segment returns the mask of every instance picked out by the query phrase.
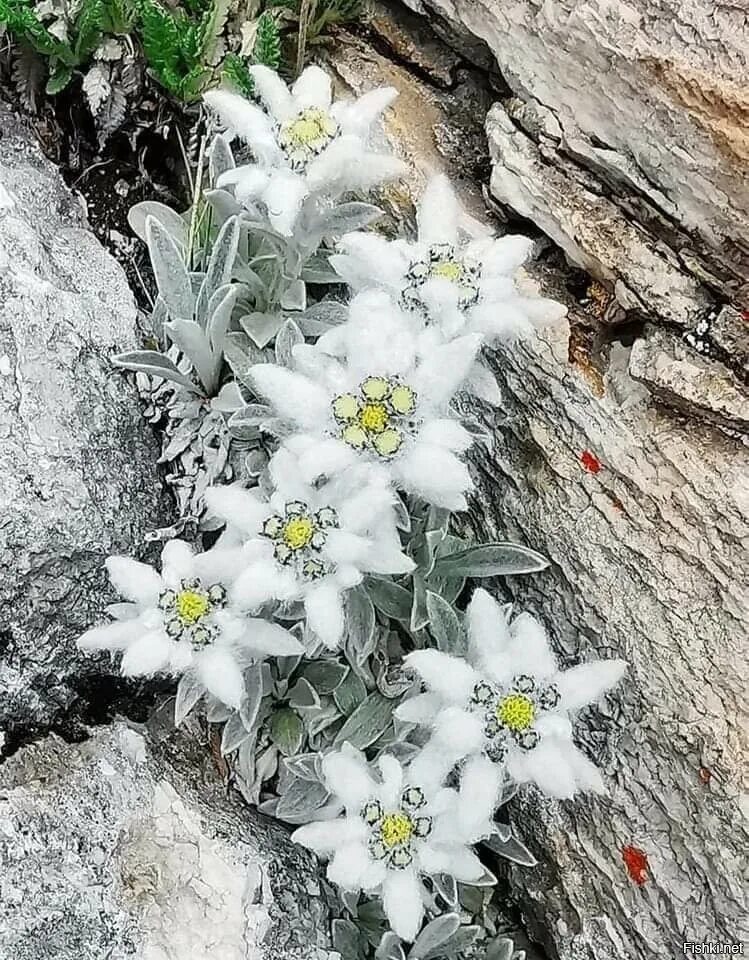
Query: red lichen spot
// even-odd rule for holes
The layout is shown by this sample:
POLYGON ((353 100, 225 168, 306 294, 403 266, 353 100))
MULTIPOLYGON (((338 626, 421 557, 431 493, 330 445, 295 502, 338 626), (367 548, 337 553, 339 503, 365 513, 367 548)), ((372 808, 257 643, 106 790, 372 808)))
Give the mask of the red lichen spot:
POLYGON ((581 455, 580 459, 583 466, 587 471, 593 474, 597 474, 601 469, 601 464, 597 457, 592 452, 585 450, 581 455))
POLYGON ((648 877, 649 864, 647 856, 643 851, 636 847, 627 845, 622 848, 622 857, 629 875, 632 880, 639 886, 643 885, 647 881, 648 877))
POLYGON ((703 785, 707 785, 710 783, 712 776, 712 772, 707 768, 703 766, 699 768, 698 775, 699 780, 703 785))
POLYGON ((749 323, 749 309, 743 309, 740 314, 741 318, 744 322, 749 323))

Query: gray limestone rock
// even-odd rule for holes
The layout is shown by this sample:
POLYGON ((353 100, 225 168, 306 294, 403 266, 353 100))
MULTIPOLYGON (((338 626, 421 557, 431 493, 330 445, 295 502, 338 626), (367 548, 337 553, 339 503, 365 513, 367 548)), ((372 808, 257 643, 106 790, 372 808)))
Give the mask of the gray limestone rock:
POLYGON ((0 960, 337 960, 341 959, 328 949, 328 918, 317 869, 310 854, 291 842, 285 829, 261 816, 226 791, 194 729, 155 744, 135 728, 120 722, 96 730, 84 744, 68 745, 53 735, 18 751, 0 769, 0 960))
POLYGON ((143 421, 136 393, 127 379, 110 365, 111 355, 137 346, 136 307, 122 270, 87 228, 81 208, 22 123, 0 110, 0 453, 0 730, 47 726, 68 709, 79 685, 101 670, 101 662, 78 655, 73 640, 97 618, 109 596, 102 564, 108 553, 143 552, 148 531, 165 523, 168 507, 155 466, 159 451, 143 421))

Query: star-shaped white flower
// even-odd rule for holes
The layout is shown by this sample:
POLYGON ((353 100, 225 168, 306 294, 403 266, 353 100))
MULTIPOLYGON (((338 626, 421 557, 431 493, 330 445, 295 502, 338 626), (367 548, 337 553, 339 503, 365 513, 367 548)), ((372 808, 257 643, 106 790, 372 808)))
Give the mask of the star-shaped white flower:
POLYGON ((582 707, 593 702, 620 679, 627 665, 622 660, 602 660, 560 671, 542 625, 527 613, 520 614, 508 625, 502 607, 485 590, 477 588, 466 612, 469 637, 467 660, 433 650, 419 650, 407 656, 404 662, 419 674, 429 691, 401 704, 396 714, 401 718, 430 725, 446 763, 471 756, 471 775, 479 785, 474 811, 477 820, 492 818, 505 771, 518 784, 532 782, 549 795, 567 799, 580 790, 603 791, 601 774, 573 743, 570 717, 582 707))
POLYGON ((393 88, 377 88, 354 100, 332 102, 331 78, 316 65, 306 68, 290 90, 277 73, 264 65, 249 67, 262 107, 228 90, 213 90, 204 94, 204 100, 231 132, 250 145, 256 161, 225 172, 218 180, 218 187, 233 186, 236 199, 243 204, 260 201, 265 205, 271 225, 281 234, 291 236, 305 200, 312 195, 333 200, 348 191, 365 190, 403 175, 406 166, 395 157, 371 151, 368 147, 372 125, 398 94, 393 88))
POLYGON ((293 351, 294 370, 267 363, 253 366, 249 372, 258 393, 267 398, 290 429, 309 438, 309 451, 300 457, 300 465, 307 478, 336 472, 362 460, 387 471, 395 485, 441 507, 456 510, 466 509, 465 493, 472 485, 467 468, 459 457, 470 445, 473 438, 450 413, 448 404, 470 369, 481 341, 477 335, 468 335, 443 344, 423 346, 403 314, 382 291, 370 291, 357 296, 350 306, 350 321, 335 329, 335 340, 325 337, 317 347, 298 345, 293 351), (334 357, 324 351, 334 349, 340 356, 334 357))
POLYGON ((421 877, 447 873, 462 882, 476 881, 485 874, 484 866, 467 845, 473 840, 462 832, 457 819, 457 810, 470 801, 454 790, 442 787, 430 768, 430 763, 417 755, 405 769, 393 756, 381 756, 378 762, 380 778, 375 780, 363 755, 346 744, 338 751, 327 754, 322 764, 327 787, 343 808, 343 815, 337 819, 309 824, 296 830, 291 838, 330 860, 327 873, 330 880, 345 890, 375 892, 381 896, 385 913, 393 930, 404 940, 414 941, 424 916, 421 877))
POLYGON ((149 565, 121 556, 112 556, 105 562, 110 580, 126 602, 113 605, 109 610, 116 618, 114 622, 94 627, 79 637, 78 644, 81 649, 124 651, 120 669, 124 676, 149 676, 160 673, 178 676, 189 674, 211 695, 233 709, 239 709, 244 697, 243 670, 251 664, 271 656, 287 656, 303 652, 300 643, 285 629, 261 619, 250 618, 232 602, 229 593, 238 560, 237 551, 213 550, 196 555, 184 541, 171 540, 163 548, 160 574, 149 565))
POLYGON ((274 488, 269 498, 258 489, 247 490, 235 485, 209 488, 204 496, 209 510, 226 521, 242 543, 242 568, 229 597, 243 609, 252 610, 271 599, 304 601, 308 625, 328 648, 339 645, 344 630, 343 594, 362 580, 364 573, 401 574, 413 570, 414 562, 403 553, 395 524, 393 491, 383 476, 361 464, 323 484, 311 485, 300 476, 297 454, 308 447, 303 438, 283 445, 270 461, 269 474, 274 488))
POLYGON ((354 290, 376 287, 387 290, 406 310, 414 313, 430 327, 433 335, 446 340, 467 333, 479 333, 488 346, 513 339, 539 326, 565 316, 566 309, 555 301, 523 293, 518 284, 517 271, 531 253, 532 241, 526 237, 512 235, 496 238, 463 210, 448 178, 441 175, 433 178, 427 185, 418 208, 418 239, 414 242, 402 240, 389 241, 376 233, 353 232, 343 236, 339 243, 342 252, 331 257, 331 264, 354 290))

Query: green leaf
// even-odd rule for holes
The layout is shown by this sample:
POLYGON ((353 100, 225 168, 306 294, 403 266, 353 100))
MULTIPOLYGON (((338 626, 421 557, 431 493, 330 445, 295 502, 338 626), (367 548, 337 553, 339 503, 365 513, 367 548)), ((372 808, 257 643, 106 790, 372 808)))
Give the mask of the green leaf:
POLYGON ((45 89, 47 95, 54 95, 60 92, 67 86, 71 79, 73 74, 72 68, 58 61, 50 72, 45 89))
POLYGON ((439 950, 460 927, 460 916, 456 913, 448 913, 439 916, 429 922, 420 932, 409 953, 409 960, 427 960, 427 958, 444 955, 445 951, 439 950))
POLYGON ((173 319, 192 320, 194 309, 194 299, 190 276, 179 249, 167 230, 155 217, 148 215, 145 224, 146 238, 155 279, 160 295, 173 319))
POLYGON ((281 61, 281 49, 279 29, 275 17, 268 13, 263 13, 258 20, 256 39, 254 49, 254 56, 257 63, 267 66, 277 71, 281 61))
POLYGON ((334 919, 332 925, 333 945, 340 955, 342 960, 359 960, 360 956, 360 936, 358 928, 356 924, 349 920, 343 919, 334 919))
POLYGON ((365 582, 365 587, 375 607, 387 616, 407 623, 410 619, 412 603, 412 597, 410 592, 392 581, 370 577, 365 582))
POLYGON ((163 227, 178 247, 184 250, 187 244, 187 225, 183 217, 176 211, 167 205, 157 201, 142 201, 131 207, 127 215, 128 222, 135 235, 144 242, 147 242, 146 223, 149 216, 157 220, 163 227))
POLYGON ((270 730, 271 739, 285 756, 291 756, 297 753, 301 747, 304 736, 304 730, 302 722, 298 715, 292 710, 288 708, 282 708, 275 711, 271 717, 270 730))
POLYGON ((395 700, 387 699, 378 692, 373 692, 360 704, 348 718, 337 734, 334 743, 339 744, 346 742, 359 749, 363 749, 375 742, 390 725, 394 708, 397 704, 395 700))
POLYGON ((353 659, 354 663, 363 664, 372 653, 376 644, 375 627, 375 614, 372 602, 364 589, 356 587, 348 591, 345 600, 345 621, 344 630, 346 651, 353 659))
POLYGON ((302 675, 315 689, 320 695, 328 695, 333 693, 341 684, 349 672, 349 668, 345 665, 333 660, 317 660, 309 663, 304 667, 302 675))
POLYGON ((75 25, 76 37, 74 49, 76 58, 80 63, 89 56, 99 44, 102 36, 102 30, 105 17, 105 10, 103 0, 82 0, 75 25))
POLYGON ((492 852, 522 866, 533 867, 537 865, 538 861, 528 848, 518 839, 513 830, 507 839, 503 839, 497 833, 482 841, 492 852))
POLYGON ((438 559, 435 564, 434 573, 439 576, 449 578, 482 577, 514 575, 541 571, 548 567, 548 562, 542 555, 527 547, 509 542, 495 542, 471 547, 438 559))
POLYGON ((392 931, 388 931, 383 934, 375 953, 375 960, 406 960, 406 956, 400 941, 396 934, 392 931))
POLYGON ((307 823, 312 819, 317 810, 325 804, 329 797, 329 792, 322 783, 303 780, 293 780, 280 799, 275 812, 275 816, 290 823, 307 823))
POLYGON ((183 373, 177 367, 169 357, 157 351, 144 350, 120 354, 112 358, 113 364, 125 369, 144 373, 150 376, 157 376, 179 384, 198 394, 202 394, 201 389, 183 373))
POLYGON ((243 58, 235 53, 229 53, 224 59, 222 66, 222 73, 229 86, 235 88, 236 92, 248 99, 254 94, 255 88, 254 80, 243 58))
POLYGON ((437 594, 427 590, 426 595, 426 603, 429 620, 429 630, 436 643, 437 649, 445 653, 456 655, 462 654, 464 646, 463 628, 456 612, 450 604, 437 594))
POLYGON ((247 729, 239 714, 234 712, 225 725, 223 729, 220 749, 223 757, 233 752, 251 735, 251 731, 247 729))
POLYGON ((512 960, 515 950, 514 941, 510 938, 501 936, 494 939, 487 947, 485 956, 485 960, 512 960))
POLYGON ((340 711, 344 716, 348 716, 353 713, 356 709, 364 700, 367 694, 366 688, 360 677, 351 670, 346 677, 336 689, 333 694, 333 698, 336 705, 340 711))

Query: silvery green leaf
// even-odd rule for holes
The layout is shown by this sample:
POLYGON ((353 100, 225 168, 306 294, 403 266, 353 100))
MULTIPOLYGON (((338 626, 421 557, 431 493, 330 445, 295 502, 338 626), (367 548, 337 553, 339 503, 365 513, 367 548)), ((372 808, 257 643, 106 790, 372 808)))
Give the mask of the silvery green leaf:
POLYGON ((174 342, 190 361, 195 371, 209 396, 213 394, 217 385, 214 376, 214 357, 206 335, 199 325, 191 320, 175 319, 166 324, 164 328, 170 339, 174 342))
POLYGON ((305 311, 307 303, 306 285, 303 280, 297 279, 292 282, 283 293, 280 299, 280 305, 284 310, 293 311, 305 311))
POLYGON ((334 743, 339 744, 349 741, 354 748, 363 749, 374 743, 391 724, 392 714, 397 702, 387 698, 377 691, 370 694, 354 711, 347 719, 336 736, 334 743))
POLYGON ((236 439, 247 441, 255 439, 260 435, 264 423, 272 418, 273 414, 271 407, 261 404, 248 404, 230 416, 227 426, 230 432, 236 439))
POLYGON ((171 317, 175 319, 192 320, 194 309, 194 299, 190 277, 177 245, 163 225, 152 216, 147 216, 145 230, 152 267, 159 293, 164 302, 171 317))
POLYGON ((446 913, 432 920, 422 929, 409 952, 408 960, 425 960, 429 957, 444 955, 444 951, 439 950, 457 930, 460 926, 460 916, 456 913, 446 913))
POLYGON ((298 715, 289 708, 282 708, 275 711, 271 717, 270 728, 271 739, 285 756, 291 756, 298 752, 302 744, 304 736, 304 730, 302 722, 298 715))
POLYGON ((187 388, 196 393, 201 394, 202 390, 177 368, 176 364, 167 356, 157 351, 143 350, 116 355, 112 360, 113 364, 124 369, 146 373, 150 376, 154 376, 169 380, 187 388))
POLYGON ((225 756, 237 749, 250 735, 239 713, 233 713, 223 728, 221 743, 221 755, 225 756))
POLYGON ((429 621, 429 615, 426 602, 426 591, 423 578, 418 572, 414 573, 412 580, 413 584, 413 595, 409 626, 411 633, 416 633, 428 625, 429 621))
POLYGON ((229 333, 225 338, 223 349, 225 358, 235 376, 248 389, 255 390, 248 375, 249 367, 263 361, 262 353, 254 344, 250 343, 244 333, 229 333))
POLYGON ((266 346, 279 331, 284 322, 281 314, 254 312, 240 318, 240 324, 242 328, 256 345, 261 348, 266 346))
POLYGON ((211 697, 206 697, 206 718, 209 723, 223 723, 227 721, 232 714, 232 710, 220 701, 211 697))
POLYGON ((172 208, 157 201, 144 201, 131 206, 127 217, 129 225, 139 239, 147 243, 146 221, 149 216, 155 218, 164 228, 178 246, 184 250, 187 240, 187 224, 184 218, 172 208))
POLYGON ((204 192, 203 195, 210 205, 218 222, 222 223, 231 217, 236 216, 242 212, 242 208, 231 193, 223 189, 212 189, 204 192))
POLYGON ((307 725, 307 731, 310 741, 331 726, 340 720, 340 714, 338 708, 332 700, 323 705, 317 710, 309 712, 306 719, 307 725))
POLYGON ((214 137, 209 149, 209 175, 211 184, 215 184, 216 181, 221 174, 235 168, 235 163, 232 151, 226 139, 220 133, 214 137))
POLYGON ((482 841, 491 851, 511 861, 527 867, 532 867, 536 866, 538 861, 522 842, 517 838, 513 830, 509 838, 505 840, 501 839, 499 835, 495 834, 482 841))
POLYGON ((240 707, 239 714, 246 729, 252 731, 257 721, 265 691, 264 678, 264 664, 254 663, 244 671, 245 691, 245 696, 240 707))
POLYGON ((376 641, 375 632, 375 615, 372 602, 363 588, 356 587, 347 592, 345 599, 345 624, 344 629, 345 647, 353 656, 355 662, 361 664, 371 655, 376 641))
POLYGON ((323 236, 337 238, 347 233, 360 230, 382 217, 384 212, 377 206, 363 202, 353 201, 338 204, 327 210, 311 228, 323 236))
POLYGON ((313 819, 314 814, 328 801, 330 794, 322 783, 303 780, 294 780, 279 801, 274 815, 280 819, 292 823, 306 823, 313 819))
POLYGON ((239 226, 239 218, 235 216, 227 220, 222 226, 214 242, 205 275, 197 298, 196 309, 196 316, 199 321, 208 312, 207 308, 211 299, 218 289, 230 283, 237 254, 240 231, 239 226))
POLYGON ((410 592, 392 581, 370 577, 364 582, 367 592, 375 607, 386 615, 400 621, 408 622, 410 618, 412 602, 412 597, 410 592))
POLYGON ((234 308, 239 291, 239 284, 221 286, 214 294, 209 303, 209 317, 206 331, 209 343, 214 355, 213 379, 216 384, 220 379, 223 362, 223 348, 234 308))
POLYGON ((317 337, 331 329, 345 322, 348 318, 348 305, 335 300, 322 300, 306 309, 302 316, 298 318, 298 323, 305 337, 317 337))
POLYGON ((276 364, 283 366, 291 366, 293 349, 296 345, 304 342, 304 336, 296 322, 291 319, 287 319, 281 327, 276 336, 275 345, 276 364))
POLYGON ((360 960, 360 936, 358 928, 352 921, 338 918, 332 921, 332 931, 333 945, 340 955, 342 960, 360 960))
POLYGON ((437 874, 432 878, 437 892, 440 896, 449 906, 454 907, 458 905, 458 894, 456 881, 450 874, 437 874))
POLYGON ((257 811, 265 816, 273 818, 278 818, 278 814, 279 798, 271 797, 257 804, 256 807, 257 811))
POLYGON ((330 265, 326 255, 318 254, 309 259, 304 266, 302 270, 301 277, 306 283, 319 284, 337 284, 344 283, 342 279, 334 269, 330 265))
POLYGON ((232 380, 222 386, 217 396, 211 400, 211 409, 223 413, 232 414, 242 409, 245 405, 245 401, 236 381, 232 380))
MULTIPOLYGON (((482 927, 475 925, 460 926, 441 946, 424 954, 423 960, 437 960, 437 958, 451 958, 459 956, 475 942, 482 932, 482 927)), ((412 955, 409 953, 409 960, 412 955)))
POLYGON ((411 531, 412 527, 411 518, 407 506, 399 496, 395 498, 394 508, 396 525, 398 529, 407 533, 411 531))
POLYGON ((284 765, 291 775, 299 779, 314 782, 319 782, 321 778, 319 773, 317 760, 320 755, 319 753, 308 753, 283 759, 284 765))
POLYGON ((320 699, 317 692, 308 680, 302 677, 296 683, 289 692, 288 698, 290 706, 297 709, 302 708, 316 708, 320 706, 320 699))
POLYGON ((485 960, 513 960, 515 949, 513 939, 501 936, 494 939, 486 948, 485 960))
POLYGON ((300 665, 302 658, 302 654, 274 658, 279 678, 289 678, 300 665))
POLYGON ((348 716, 353 713, 358 706, 363 702, 367 694, 366 688, 362 680, 351 670, 346 677, 333 693, 333 698, 339 710, 344 716, 348 716))
POLYGON ((317 660, 309 663, 304 667, 303 676, 315 689, 320 695, 328 695, 333 693, 349 673, 349 668, 340 662, 333 660, 317 660))
POLYGON ((436 561, 434 571, 437 575, 448 578, 479 577, 514 575, 540 571, 549 566, 548 562, 542 555, 527 547, 509 542, 499 542, 475 546, 441 557, 436 561))
POLYGON ((392 931, 388 931, 383 934, 375 953, 375 960, 406 960, 406 956, 400 941, 396 934, 392 931))
POLYGON ((188 672, 182 675, 178 684, 174 705, 174 725, 178 727, 200 699, 206 689, 193 673, 188 672))
POLYGON ((450 604, 437 594, 426 590, 426 604, 429 622, 429 630, 439 650, 452 655, 461 655, 464 648, 463 628, 456 612, 450 604))
POLYGON ((246 286, 250 292, 254 307, 257 312, 262 312, 268 310, 268 288, 265 282, 258 272, 240 259, 235 266, 235 278, 246 286))

